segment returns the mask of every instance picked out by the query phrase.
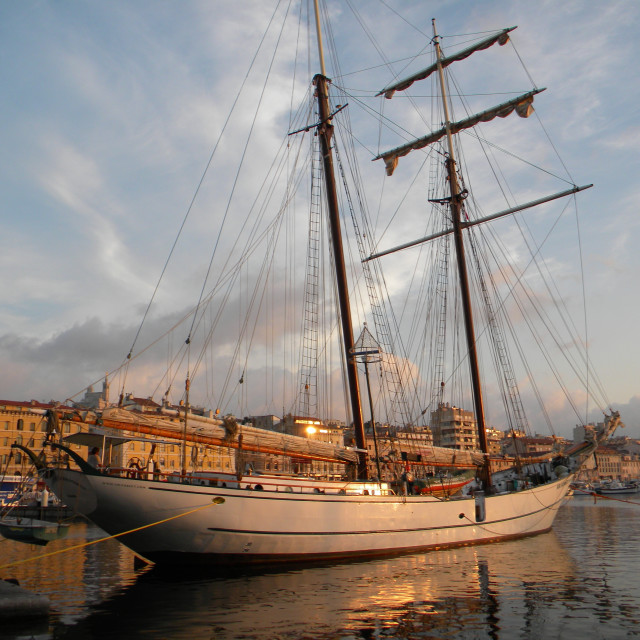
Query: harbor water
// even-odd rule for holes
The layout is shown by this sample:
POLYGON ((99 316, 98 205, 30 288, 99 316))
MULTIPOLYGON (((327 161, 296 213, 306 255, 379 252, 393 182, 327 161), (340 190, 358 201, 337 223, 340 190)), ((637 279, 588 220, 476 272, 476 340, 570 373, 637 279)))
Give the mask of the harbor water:
MULTIPOLYGON (((597 500, 590 497, 573 497, 561 508, 552 533, 499 544, 461 548, 373 561, 262 572, 246 572, 217 576, 134 567, 134 555, 113 539, 2 569, 1 578, 15 577, 27 589, 51 597, 52 611, 48 621, 27 621, 3 629, 2 638, 55 638, 272 639, 354 640, 358 639, 491 638, 628 638, 640 635, 640 495, 623 500, 597 500)), ((105 534, 91 525, 74 523, 67 538, 38 548, 6 540, 0 541, 2 565, 101 539, 105 534)))

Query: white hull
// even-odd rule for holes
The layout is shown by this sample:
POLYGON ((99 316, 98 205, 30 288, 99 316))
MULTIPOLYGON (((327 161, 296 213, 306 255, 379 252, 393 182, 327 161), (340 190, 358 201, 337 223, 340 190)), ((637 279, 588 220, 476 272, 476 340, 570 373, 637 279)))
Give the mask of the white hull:
POLYGON ((476 521, 476 500, 472 498, 442 500, 429 496, 346 495, 275 491, 201 486, 104 476, 92 476, 71 470, 54 469, 47 471, 47 484, 62 500, 112 535, 145 527, 141 530, 124 535, 118 539, 140 556, 157 562, 237 564, 294 562, 375 556, 490 542, 536 534, 549 530, 567 493, 572 476, 519 492, 485 497, 485 520, 476 521), (215 498, 225 499, 221 504, 212 503, 215 498))

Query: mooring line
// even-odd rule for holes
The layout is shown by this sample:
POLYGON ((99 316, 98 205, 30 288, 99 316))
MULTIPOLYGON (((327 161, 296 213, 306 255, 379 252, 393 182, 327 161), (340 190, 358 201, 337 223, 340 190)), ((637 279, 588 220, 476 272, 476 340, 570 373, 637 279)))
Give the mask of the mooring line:
POLYGON ((155 522, 148 524, 123 532, 80 544, 71 546, 48 553, 17 561, 0 566, 0 570, 63 553, 74 550, 79 549, 115 538, 146 529, 196 512, 225 502, 224 498, 219 496, 212 499, 212 504, 206 504, 186 512, 155 522))

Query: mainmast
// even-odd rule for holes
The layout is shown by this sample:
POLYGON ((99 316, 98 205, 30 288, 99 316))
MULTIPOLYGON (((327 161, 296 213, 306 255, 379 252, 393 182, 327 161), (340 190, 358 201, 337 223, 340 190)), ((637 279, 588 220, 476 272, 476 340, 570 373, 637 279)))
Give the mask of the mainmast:
POLYGON ((321 74, 316 75, 313 80, 317 94, 320 121, 317 131, 320 141, 325 180, 326 192, 332 245, 335 264, 337 289, 346 361, 349 391, 356 445, 359 450, 357 475, 359 479, 368 479, 366 459, 366 442, 360 397, 357 364, 352 356, 354 341, 346 270, 342 240, 340 217, 331 143, 333 131, 328 93, 329 80, 325 74, 325 70, 319 14, 318 0, 314 0, 321 74))
MULTIPOLYGON (((460 189, 457 177, 454 149, 446 88, 442 63, 442 54, 434 18, 433 23, 434 42, 436 53, 436 61, 441 89, 448 149, 447 168, 450 192, 450 204, 453 228, 453 232, 460 283, 463 312, 473 395, 480 449, 484 454, 488 454, 488 449, 485 422, 482 390, 480 378, 469 283, 462 230, 462 204, 464 197, 460 189)), ((488 457, 486 457, 484 470, 486 486, 490 486, 490 471, 488 457)))

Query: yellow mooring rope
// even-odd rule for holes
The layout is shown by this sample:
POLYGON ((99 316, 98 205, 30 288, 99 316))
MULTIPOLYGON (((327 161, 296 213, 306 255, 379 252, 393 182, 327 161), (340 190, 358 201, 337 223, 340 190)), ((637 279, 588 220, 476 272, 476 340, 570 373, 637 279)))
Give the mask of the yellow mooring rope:
POLYGON ((17 561, 0 566, 0 570, 63 553, 82 548, 132 533, 176 519, 225 502, 224 498, 218 496, 212 500, 212 504, 206 504, 186 512, 152 523, 148 524, 126 531, 84 543, 71 546, 52 552, 17 561))

